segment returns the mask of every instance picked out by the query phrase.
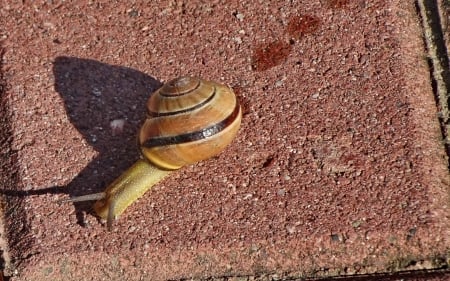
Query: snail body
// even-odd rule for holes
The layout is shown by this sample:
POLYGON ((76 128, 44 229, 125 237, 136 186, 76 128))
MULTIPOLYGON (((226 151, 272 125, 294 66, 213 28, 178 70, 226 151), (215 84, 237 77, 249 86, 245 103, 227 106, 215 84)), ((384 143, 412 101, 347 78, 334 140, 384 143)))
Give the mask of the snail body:
POLYGON ((99 217, 107 220, 108 229, 111 229, 113 221, 130 205, 155 184, 175 170, 187 165, 210 158, 218 154, 234 139, 240 126, 242 115, 241 108, 235 95, 229 87, 221 84, 192 77, 180 77, 168 82, 150 96, 147 102, 147 117, 138 133, 138 143, 142 157, 118 178, 109 185, 104 192, 71 198, 63 201, 70 202, 93 200, 98 200, 94 205, 94 210, 99 217))

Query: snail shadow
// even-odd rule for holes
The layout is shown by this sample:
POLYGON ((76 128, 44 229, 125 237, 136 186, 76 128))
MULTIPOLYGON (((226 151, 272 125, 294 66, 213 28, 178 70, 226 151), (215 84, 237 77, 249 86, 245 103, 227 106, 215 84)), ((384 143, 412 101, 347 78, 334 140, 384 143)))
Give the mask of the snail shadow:
MULTIPOLYGON (((78 196, 103 191, 105 187, 133 163, 139 156, 136 141, 136 133, 145 113, 145 103, 151 93, 162 85, 159 81, 141 72, 127 67, 109 65, 93 60, 70 57, 57 57, 54 62, 53 69, 55 80, 55 89, 63 99, 70 122, 75 126, 89 144, 98 152, 98 156, 85 167, 78 175, 64 190, 72 196, 78 196), (114 120, 126 120, 122 133, 114 134, 109 123, 114 120)), ((92 212, 92 202, 80 202, 75 204, 78 223, 84 226, 85 212, 92 212)))
MULTIPOLYGON (((103 191, 105 187, 139 158, 136 140, 136 133, 145 113, 145 103, 151 93, 162 85, 159 81, 141 72, 127 67, 109 65, 92 60, 69 57, 57 57, 54 62, 53 69, 55 80, 55 90, 62 96, 69 119, 83 136, 86 141, 98 152, 98 157, 89 163, 69 185, 64 188, 71 196, 83 195, 103 191), (115 135, 109 123, 114 120, 125 120, 125 125, 122 132, 115 135)), ((75 203, 78 224, 84 225, 85 212, 91 212, 92 202, 75 203)))
MULTIPOLYGON (((136 142, 136 133, 145 115, 145 103, 151 93, 162 85, 159 81, 139 71, 126 67, 110 65, 93 60, 70 57, 57 57, 53 64, 53 72, 55 80, 55 89, 63 99, 65 108, 70 121, 88 143, 98 154, 67 186, 56 186, 32 191, 16 192, 8 195, 22 196, 55 193, 69 194, 71 197, 101 192, 117 177, 139 158, 139 154, 136 142), (115 134, 110 124, 114 120, 125 120, 124 130, 115 134)), ((74 204, 76 209, 77 221, 80 225, 85 226, 85 213, 92 213, 92 202, 78 202, 74 204)), ((76 157, 86 157, 83 153, 74 149, 71 153, 80 154, 76 157)))

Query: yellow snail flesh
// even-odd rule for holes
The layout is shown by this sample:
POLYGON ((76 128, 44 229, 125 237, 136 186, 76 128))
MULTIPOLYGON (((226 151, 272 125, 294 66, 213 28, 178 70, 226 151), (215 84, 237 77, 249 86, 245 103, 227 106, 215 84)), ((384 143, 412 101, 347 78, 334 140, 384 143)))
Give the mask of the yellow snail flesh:
POLYGON ((242 111, 236 96, 230 88, 221 84, 192 77, 181 77, 170 81, 153 93, 147 102, 147 117, 138 134, 138 142, 143 159, 140 159, 119 177, 108 186, 104 192, 71 198, 63 201, 70 202, 98 200, 92 207, 98 216, 107 220, 107 227, 111 231, 113 221, 130 205, 148 190, 171 172, 186 165, 210 158, 220 153, 226 146, 230 144, 236 135, 240 126, 242 115, 242 111))

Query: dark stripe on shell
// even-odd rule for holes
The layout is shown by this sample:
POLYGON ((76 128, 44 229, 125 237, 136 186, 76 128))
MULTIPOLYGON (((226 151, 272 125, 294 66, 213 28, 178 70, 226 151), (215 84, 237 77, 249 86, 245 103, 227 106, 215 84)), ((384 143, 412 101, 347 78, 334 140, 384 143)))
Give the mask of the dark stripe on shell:
MULTIPOLYGON (((164 91, 162 91, 164 88, 161 91, 157 92, 161 95, 165 97, 169 97, 169 98, 173 97, 177 97, 185 95, 192 92, 193 91, 197 90, 200 86, 202 82, 199 79, 198 82, 196 86, 192 89, 188 91, 177 91, 176 93, 172 92, 166 95, 164 91)), ((177 89, 182 89, 182 87, 176 87, 172 85, 170 85, 170 87, 179 90, 177 89)))
POLYGON ((206 99, 202 102, 195 105, 189 108, 184 109, 176 111, 166 112, 157 112, 149 111, 147 112, 149 117, 155 117, 168 116, 186 113, 192 111, 193 111, 204 106, 208 103, 215 97, 216 93, 216 89, 214 86, 214 89, 213 94, 206 99))
POLYGON ((240 105, 236 99, 236 105, 232 113, 226 118, 224 120, 202 130, 188 133, 175 136, 161 137, 153 138, 149 139, 143 143, 143 147, 149 148, 167 145, 172 145, 190 142, 199 140, 207 138, 219 133, 232 123, 235 121, 240 112, 240 105))

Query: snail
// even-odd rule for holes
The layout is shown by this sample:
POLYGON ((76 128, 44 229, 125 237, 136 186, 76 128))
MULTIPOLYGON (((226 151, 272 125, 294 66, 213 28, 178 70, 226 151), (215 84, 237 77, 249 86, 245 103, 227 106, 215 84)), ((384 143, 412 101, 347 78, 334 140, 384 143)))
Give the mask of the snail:
POLYGON ((104 192, 69 198, 61 201, 66 202, 72 202, 97 200, 92 208, 100 218, 106 219, 108 231, 112 229, 113 221, 130 205, 154 185, 173 171, 186 165, 210 158, 220 153, 235 138, 241 123, 242 111, 234 92, 228 87, 221 84, 192 77, 185 76, 169 81, 151 95, 147 102, 147 117, 138 133, 138 143, 142 157, 106 188, 104 192))

